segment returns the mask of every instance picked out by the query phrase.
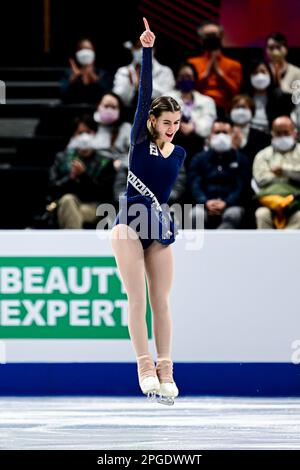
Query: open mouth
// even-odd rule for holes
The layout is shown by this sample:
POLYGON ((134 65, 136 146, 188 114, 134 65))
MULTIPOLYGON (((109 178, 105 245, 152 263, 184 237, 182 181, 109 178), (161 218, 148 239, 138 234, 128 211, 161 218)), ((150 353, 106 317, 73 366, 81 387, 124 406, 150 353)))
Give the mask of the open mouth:
POLYGON ((170 134, 166 133, 166 136, 169 138, 173 137, 173 134, 170 134))

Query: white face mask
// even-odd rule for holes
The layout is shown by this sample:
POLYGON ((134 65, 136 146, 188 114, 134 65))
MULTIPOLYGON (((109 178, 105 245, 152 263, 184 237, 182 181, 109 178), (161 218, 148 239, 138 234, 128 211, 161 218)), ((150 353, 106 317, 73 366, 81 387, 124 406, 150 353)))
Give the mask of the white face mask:
POLYGON ((265 73, 258 73, 254 75, 251 75, 251 83, 254 88, 259 90, 263 90, 267 88, 270 85, 271 81, 270 75, 265 73))
POLYGON ((236 124, 240 124, 242 125, 247 123, 251 121, 252 117, 252 113, 251 113, 250 109, 241 107, 237 107, 232 109, 230 115, 232 121, 236 124))
POLYGON ((274 149, 279 151, 280 152, 286 152, 290 150, 294 147, 295 143, 295 138, 292 136, 284 136, 280 137, 273 137, 272 140, 272 145, 274 148, 274 149))
POLYGON ((219 153, 222 153, 230 150, 232 146, 232 140, 230 135, 225 133, 220 133, 216 134, 213 134, 210 141, 210 147, 214 150, 219 153))
POLYGON ((132 51, 133 59, 134 63, 139 64, 143 63, 142 62, 143 50, 143 48, 138 48, 140 49, 133 49, 132 51))
POLYGON ((84 132, 72 138, 71 139, 68 145, 68 149, 77 149, 82 150, 93 149, 94 147, 94 143, 95 139, 94 135, 84 132))
POLYGON ((95 53, 93 50, 89 49, 83 49, 85 48, 78 50, 75 55, 77 60, 79 64, 84 65, 89 65, 93 63, 95 59, 95 53))

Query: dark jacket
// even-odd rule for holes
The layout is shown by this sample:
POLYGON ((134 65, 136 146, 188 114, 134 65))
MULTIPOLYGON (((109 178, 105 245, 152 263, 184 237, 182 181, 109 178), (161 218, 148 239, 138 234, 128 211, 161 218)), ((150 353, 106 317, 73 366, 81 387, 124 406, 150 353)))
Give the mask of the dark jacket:
POLYGON ((253 163, 255 157, 258 152, 271 144, 271 136, 268 134, 257 129, 249 127, 250 129, 247 143, 246 143, 245 147, 241 148, 240 151, 241 152, 248 157, 251 164, 253 163))
POLYGON ((103 157, 96 152, 90 157, 85 159, 79 156, 75 150, 68 150, 57 154, 53 165, 50 169, 49 180, 49 188, 50 196, 54 199, 58 199, 65 194, 70 193, 76 195, 82 202, 91 202, 110 201, 110 195, 113 182, 115 175, 115 171, 112 164, 112 160, 103 157), (82 161, 86 167, 86 171, 74 180, 70 178, 71 163, 75 159, 83 160, 82 161))
POLYGON ((208 200, 220 198, 229 206, 244 205, 249 191, 251 176, 251 167, 247 157, 240 152, 233 149, 222 154, 218 154, 211 149, 197 154, 193 157, 188 169, 188 184, 196 203, 205 204, 208 200))
MULTIPOLYGON (((291 99, 291 94, 284 92, 279 88, 273 88, 267 92, 266 111, 267 118, 269 125, 269 129, 271 132, 272 124, 273 120, 280 116, 289 116, 294 109, 294 105, 291 99)), ((253 99, 254 93, 253 95, 253 89, 248 93, 253 99)))
POLYGON ((69 82, 69 79, 72 73, 71 70, 66 71, 64 77, 60 80, 61 93, 61 97, 64 104, 73 104, 86 103, 96 105, 100 100, 104 94, 111 90, 112 84, 112 79, 109 73, 101 69, 97 69, 96 72, 99 77, 99 80, 93 83, 86 85, 83 83, 81 77, 79 77, 72 83, 69 82))
POLYGON ((270 128, 271 130, 273 120, 280 116, 289 116, 294 109, 294 105, 291 99, 291 94, 283 92, 280 88, 276 88, 269 93, 266 108, 266 112, 269 122, 270 128))

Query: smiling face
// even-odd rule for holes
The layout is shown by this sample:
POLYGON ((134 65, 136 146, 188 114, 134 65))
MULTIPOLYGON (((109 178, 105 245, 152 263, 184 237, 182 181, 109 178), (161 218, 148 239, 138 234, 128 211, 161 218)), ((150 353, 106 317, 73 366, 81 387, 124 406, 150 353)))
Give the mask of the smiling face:
POLYGON ((168 111, 163 111, 160 116, 156 118, 153 114, 150 117, 151 123, 157 134, 159 139, 165 142, 170 142, 173 140, 174 136, 178 130, 180 125, 181 112, 179 111, 174 112, 168 111))

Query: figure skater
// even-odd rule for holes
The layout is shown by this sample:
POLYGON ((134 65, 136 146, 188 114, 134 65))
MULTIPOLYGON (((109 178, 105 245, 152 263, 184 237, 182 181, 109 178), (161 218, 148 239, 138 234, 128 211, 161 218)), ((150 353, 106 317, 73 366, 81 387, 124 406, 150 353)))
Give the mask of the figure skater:
MULTIPOLYGON (((139 385, 150 401, 156 399, 162 403, 172 405, 179 392, 173 377, 173 363, 171 357, 172 325, 169 298, 173 277, 173 254, 171 244, 175 241, 175 236, 165 243, 160 237, 141 238, 129 224, 130 216, 128 216, 127 223, 122 222, 119 212, 111 230, 111 244, 119 271, 128 297, 128 328, 136 355, 139 385), (146 316, 146 295, 145 272, 147 277, 148 291, 153 318, 153 325, 157 357, 156 366, 149 352, 146 316)), ((165 96, 157 98, 151 103, 152 89, 152 50, 156 36, 150 29, 147 20, 143 18, 145 29, 140 38, 143 48, 143 55, 137 108, 131 133, 131 145, 128 158, 128 177, 125 195, 126 201, 134 200, 141 192, 141 187, 144 188, 144 196, 139 196, 146 202, 149 198, 163 205, 167 202, 186 155, 185 149, 171 143, 180 126, 181 112, 180 106, 173 98, 165 96)))

